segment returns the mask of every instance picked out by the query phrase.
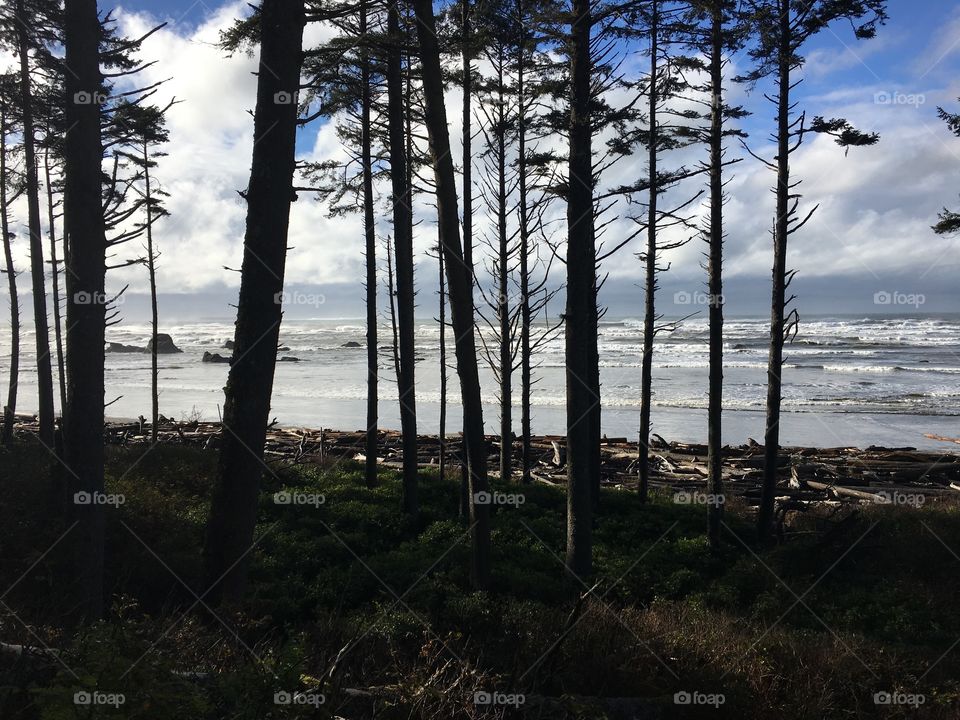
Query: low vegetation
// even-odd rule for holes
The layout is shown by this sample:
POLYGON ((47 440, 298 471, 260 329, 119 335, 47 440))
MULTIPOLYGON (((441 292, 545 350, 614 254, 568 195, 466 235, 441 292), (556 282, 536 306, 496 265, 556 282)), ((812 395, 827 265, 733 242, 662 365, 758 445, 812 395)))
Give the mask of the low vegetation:
POLYGON ((52 458, 38 445, 21 443, 3 451, 2 531, 0 637, 3 642, 0 717, 45 719, 86 717, 175 718, 639 717, 949 717, 960 693, 960 616, 953 610, 960 584, 944 567, 960 562, 960 516, 953 505, 860 508, 841 517, 805 516, 794 527, 798 540, 757 555, 752 519, 744 508, 727 507, 721 549, 713 553, 705 536, 704 509, 657 495, 644 505, 634 493, 603 491, 604 515, 595 530, 595 575, 577 580, 564 567, 565 496, 546 486, 497 486, 493 516, 494 578, 489 592, 470 591, 467 530, 457 518, 457 484, 424 472, 419 519, 396 513, 402 489, 398 474, 382 471, 378 488, 366 489, 363 465, 273 466, 262 492, 248 599, 243 605, 212 610, 202 594, 202 536, 216 464, 215 453, 170 446, 114 450, 108 456, 107 493, 117 504, 107 511, 107 581, 113 603, 108 621, 76 631, 65 623, 78 600, 68 585, 72 526, 50 522, 58 488, 52 458), (874 693, 892 693, 893 703, 877 705, 874 693), (77 705, 77 692, 93 699, 77 705))

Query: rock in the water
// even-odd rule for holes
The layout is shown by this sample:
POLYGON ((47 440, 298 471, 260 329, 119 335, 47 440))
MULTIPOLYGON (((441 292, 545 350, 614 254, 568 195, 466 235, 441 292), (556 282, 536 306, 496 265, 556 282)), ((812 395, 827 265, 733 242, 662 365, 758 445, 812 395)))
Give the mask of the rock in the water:
POLYGON ((283 352, 290 351, 290 347, 286 346, 281 346, 279 347, 278 348, 278 352, 283 352))
MULTIPOLYGON (((177 347, 175 345, 170 335, 163 333, 158 333, 157 338, 157 354, 167 354, 182 353, 183 351, 177 347)), ((147 352, 152 352, 152 337, 147 346, 147 352)))
POLYGON ((141 353, 145 352, 144 348, 112 342, 108 342, 104 352, 113 353, 141 353))
POLYGON ((234 340, 226 340, 223 345, 222 348, 224 349, 231 350, 235 349, 235 344, 234 340))
POLYGON ((282 356, 279 360, 279 362, 301 362, 301 359, 296 357, 290 356, 282 356))
POLYGON ((226 363, 228 364, 232 362, 232 358, 226 357, 216 353, 204 352, 202 358, 202 362, 209 363, 226 363))
POLYGON ((364 347, 359 343, 354 341, 350 341, 340 346, 343 348, 359 348, 364 347))

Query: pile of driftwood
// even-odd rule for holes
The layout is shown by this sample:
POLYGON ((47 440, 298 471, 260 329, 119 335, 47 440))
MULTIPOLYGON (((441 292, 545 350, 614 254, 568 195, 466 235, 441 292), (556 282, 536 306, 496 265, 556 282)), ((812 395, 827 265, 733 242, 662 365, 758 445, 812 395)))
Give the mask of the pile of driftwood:
MULTIPOLYGON (((882 503, 919 505, 945 497, 960 497, 960 456, 946 443, 944 453, 924 452, 911 448, 782 448, 778 500, 782 508, 801 508, 807 504, 882 503)), ((280 427, 273 423, 268 429, 265 450, 266 459, 321 464, 339 459, 363 460, 366 440, 365 432, 280 427)), ((706 492, 707 449, 704 444, 668 442, 654 434, 650 447, 651 487, 671 492, 706 492)), ((725 448, 723 463, 724 494, 750 505, 758 504, 764 464, 763 446, 751 440, 748 444, 725 448)), ((625 438, 602 438, 602 486, 628 489, 637 487, 638 444, 625 438)), ((533 481, 559 486, 566 482, 564 436, 537 436, 532 440, 533 481)), ((216 449, 221 431, 219 422, 180 422, 163 418, 158 427, 158 442, 216 449)), ((462 442, 454 435, 442 442, 437 435, 420 436, 417 464, 436 467, 442 460, 451 468, 460 464, 462 442)), ((151 435, 149 422, 142 418, 134 423, 109 423, 105 431, 105 442, 114 445, 149 443, 151 435)), ((378 430, 378 463, 388 467, 401 467, 402 447, 400 432, 378 430)), ((494 474, 498 465, 500 441, 498 436, 488 436, 489 466, 494 474)), ((17 430, 22 433, 37 433, 36 418, 20 415, 17 430)), ((515 470, 520 467, 520 442, 514 441, 515 470)), ((934 438, 953 443, 953 438, 934 438)))

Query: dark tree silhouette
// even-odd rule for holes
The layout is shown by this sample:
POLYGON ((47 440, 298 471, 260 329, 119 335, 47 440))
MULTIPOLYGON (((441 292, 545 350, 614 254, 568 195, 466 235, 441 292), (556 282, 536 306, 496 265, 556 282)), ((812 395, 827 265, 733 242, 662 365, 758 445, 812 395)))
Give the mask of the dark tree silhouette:
POLYGON ((404 90, 403 50, 408 37, 402 30, 398 2, 392 2, 388 8, 388 18, 386 78, 387 84, 390 174, 392 187, 394 268, 396 284, 396 303, 399 369, 398 384, 403 450, 403 482, 402 505, 404 512, 415 516, 419 510, 418 487, 418 451, 415 373, 415 302, 411 191, 407 142, 404 90))
POLYGON ((0 88, 0 231, 2 238, 4 257, 4 272, 7 276, 11 318, 10 355, 8 390, 4 411, 2 439, 5 444, 11 443, 13 432, 19 383, 20 337, 20 306, 17 283, 17 273, 13 264, 12 244, 13 234, 10 229, 10 205, 23 194, 23 182, 11 182, 13 174, 9 161, 10 150, 7 139, 14 127, 11 111, 13 94, 16 88, 16 80, 11 76, 3 76, 0 88))
POLYGON ((874 37, 877 25, 886 20, 886 0, 751 0, 747 5, 749 21, 757 33, 755 45, 749 50, 756 67, 742 78, 751 83, 772 75, 777 89, 777 96, 767 96, 776 109, 777 128, 773 135, 777 148, 774 161, 764 160, 751 152, 776 174, 776 209, 772 232, 774 253, 769 354, 767 373, 764 476, 761 502, 758 514, 758 535, 761 541, 769 540, 773 531, 775 498, 778 477, 783 358, 784 345, 797 331, 799 316, 795 308, 787 312, 787 307, 794 298, 785 295, 796 272, 787 270, 787 245, 789 236, 800 230, 813 214, 816 207, 803 217, 798 214, 800 196, 796 191, 799 182, 791 177, 790 159, 810 132, 831 134, 842 147, 873 145, 879 140, 876 134, 859 132, 842 119, 825 120, 818 117, 808 124, 805 113, 796 114, 792 93, 798 83, 795 73, 805 62, 799 52, 809 39, 839 20, 853 25, 855 37, 862 39, 874 37))
POLYGON ((464 260, 460 237, 458 203, 444 100, 439 48, 431 0, 414 0, 413 5, 416 17, 423 81, 425 118, 434 170, 438 221, 439 239, 445 258, 452 324, 455 337, 457 369, 460 378, 464 436, 469 487, 469 515, 471 542, 471 580, 475 588, 486 588, 490 581, 490 520, 489 505, 479 501, 488 490, 487 463, 473 314, 471 271, 464 260))
POLYGON ((567 197, 567 271, 565 325, 566 330, 567 494, 567 532, 566 565, 578 576, 588 576, 592 570, 592 519, 594 499, 593 487, 599 468, 599 439, 594 431, 593 420, 599 401, 594 380, 597 364, 595 354, 597 326, 593 176, 591 109, 591 33, 593 22, 590 0, 572 0, 569 44, 570 78, 569 159, 567 197))
POLYGON ((54 431, 54 399, 47 310, 40 208, 40 197, 34 114, 35 106, 29 55, 31 49, 44 41, 43 31, 37 29, 36 12, 45 10, 51 14, 55 11, 42 7, 27 7, 26 0, 16 0, 16 14, 15 19, 20 78, 20 105, 28 211, 28 224, 37 367, 39 415, 39 435, 42 442, 52 447, 54 431))
MULTIPOLYGON (((69 235, 65 267, 66 289, 66 349, 67 405, 64 421, 64 443, 65 461, 74 492, 103 493, 104 486, 104 368, 106 241, 101 188, 101 166, 102 154, 100 106, 94 100, 104 93, 99 50, 101 31, 96 0, 65 0, 64 33, 68 130, 64 142, 65 170, 65 222, 69 235)), ((81 613, 88 620, 97 620, 103 615, 104 505, 94 503, 73 505, 79 525, 73 537, 79 581, 81 613)))
POLYGON ((251 176, 247 192, 247 221, 234 345, 234 358, 226 385, 221 451, 203 554, 210 597, 213 602, 236 602, 244 593, 255 527, 266 433, 282 313, 281 301, 288 235, 290 206, 294 196, 295 147, 298 112, 297 96, 303 59, 302 40, 305 21, 304 0, 263 0, 259 14, 260 51, 251 176))

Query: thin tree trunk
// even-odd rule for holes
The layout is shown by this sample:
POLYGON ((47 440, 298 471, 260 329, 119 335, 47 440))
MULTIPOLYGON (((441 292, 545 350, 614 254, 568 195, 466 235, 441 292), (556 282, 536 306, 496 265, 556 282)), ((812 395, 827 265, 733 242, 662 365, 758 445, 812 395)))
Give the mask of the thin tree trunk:
POLYGON ((395 287, 392 256, 392 245, 391 240, 388 236, 386 243, 387 279, 387 284, 389 304, 389 314, 391 323, 392 337, 391 354, 394 367, 395 377, 399 378, 400 371, 399 348, 399 342, 396 313, 395 292, 395 287))
POLYGON ((150 181, 148 145, 144 140, 142 149, 145 175, 145 194, 147 218, 146 222, 147 260, 151 301, 151 442, 156 443, 158 439, 159 409, 158 364, 158 333, 159 329, 155 255, 152 231, 153 222, 152 209, 152 193, 150 181))
POLYGON ((658 0, 653 0, 650 31, 650 83, 648 113, 650 128, 648 155, 648 193, 647 244, 645 256, 645 314, 641 369, 641 394, 639 454, 638 462, 639 474, 639 491, 641 502, 647 502, 649 479, 649 446, 652 394, 652 365, 656 318, 655 308, 657 261, 657 203, 659 189, 657 179, 658 157, 658 141, 657 112, 659 100, 657 83, 658 65, 658 0))
MULTIPOLYGON (((527 184, 525 80, 525 41, 521 38, 517 67, 517 90, 520 109, 518 116, 518 207, 520 219, 519 233, 520 237, 519 260, 521 317, 521 436, 521 451, 522 480, 524 484, 531 482, 531 435, 531 310, 529 294, 529 257, 530 253, 528 191, 527 184)), ((517 0, 517 16, 523 23, 524 13, 522 0, 517 0)))
MULTIPOLYGON (((105 306, 106 242, 101 193, 101 163, 102 155, 100 109, 96 104, 69 102, 80 93, 97 94, 102 85, 99 57, 100 26, 96 0, 66 0, 64 24, 65 61, 71 72, 66 73, 66 121, 70 130, 64 140, 65 168, 65 226, 70 233, 67 249, 65 272, 67 298, 66 335, 67 406, 64 424, 64 450, 73 492, 102 493, 104 488, 104 384, 105 306)), ((91 621, 100 619, 103 613, 104 505, 92 503, 73 505, 78 525, 73 535, 83 619, 91 621)))
POLYGON ((401 32, 399 10, 396 3, 391 3, 388 9, 388 22, 389 48, 387 56, 389 151, 393 197, 394 255, 396 279, 396 299, 399 339, 399 361, 398 390, 403 448, 403 477, 402 508, 405 513, 415 515, 419 512, 418 487, 418 468, 415 372, 415 321, 411 191, 409 181, 406 145, 402 50, 405 37, 401 32))
POLYGON ((769 539, 773 530, 774 504, 777 484, 779 452, 779 428, 782 394, 781 376, 783 361, 787 242, 789 216, 790 176, 789 160, 790 146, 790 93, 792 52, 790 46, 790 0, 780 0, 780 35, 777 108, 778 114, 778 141, 776 207, 776 217, 774 225, 774 261, 772 273, 772 294, 770 340, 767 374, 767 387, 763 486, 758 518, 758 537, 763 542, 769 539))
MULTIPOLYGON (((462 0, 462 70, 463 74, 462 87, 462 173, 463 195, 463 258, 470 275, 471 291, 470 289, 471 318, 473 318, 473 287, 474 277, 473 244, 472 139, 472 49, 471 0, 462 0)), ((469 478, 464 464, 461 480, 460 497, 460 517, 466 521, 470 515, 469 478)), ((463 442, 463 457, 467 458, 468 452, 465 436, 463 442)))
POLYGON ((296 102, 277 102, 275 98, 294 99, 300 84, 305 16, 303 0, 264 0, 261 7, 261 45, 256 108, 254 118, 254 146, 247 200, 247 221, 236 326, 234 356, 225 390, 222 444, 204 551, 207 580, 212 602, 237 602, 244 593, 256 522, 264 449, 283 306, 275 300, 282 295, 294 171, 298 111, 296 102))
POLYGON ((362 158, 366 277, 367 365, 367 418, 365 475, 367 487, 375 487, 377 480, 378 394, 377 300, 376 248, 376 232, 374 209, 371 126, 371 76, 369 56, 367 45, 367 0, 362 0, 360 8, 360 37, 363 48, 361 58, 361 152, 362 158))
POLYGON ((439 352, 440 386, 439 442, 439 477, 442 482, 445 478, 446 468, 446 432, 447 398, 446 315, 446 287, 444 254, 439 247, 438 254, 439 286, 440 306, 439 311, 440 347, 439 352))
MULTIPOLYGON (((17 29, 20 66, 20 85, 24 157, 28 206, 28 222, 31 272, 36 344, 36 358, 38 382, 38 394, 39 436, 42 442, 52 448, 54 437, 54 400, 45 286, 37 161, 35 150, 35 130, 33 116, 33 101, 30 81, 28 29, 30 25, 24 7, 23 0, 17 0, 17 29)), ((91 299, 95 302, 102 302, 102 298, 91 299)))
POLYGON ((488 489, 487 466, 476 344, 474 333, 471 272, 464 260, 461 244, 454 169, 450 150, 449 133, 444 102, 444 92, 434 14, 431 0, 414 0, 422 66, 426 126, 435 173, 439 241, 445 258, 453 328, 456 341, 457 370, 460 378, 469 483, 471 551, 471 579, 475 588, 484 589, 489 586, 491 570, 489 505, 476 502, 488 489))
POLYGON ((0 106, 0 224, 10 300, 11 328, 10 373, 7 398, 4 410, 3 443, 8 444, 12 441, 18 389, 20 350, 20 309, 15 271, 12 253, 12 241, 9 224, 7 187, 8 183, 6 132, 7 125, 6 108, 5 104, 0 106))
MULTIPOLYGON (((722 470, 722 405, 723 383, 723 287, 722 272, 723 250, 723 173, 722 169, 723 127, 722 77, 723 61, 723 13, 722 0, 714 0, 712 9, 710 66, 712 97, 710 140, 710 224, 708 269, 709 309, 709 388, 708 411, 708 457, 707 461, 710 492, 717 500, 723 493, 722 470)), ((723 509, 722 502, 708 503, 708 536, 713 547, 719 546, 723 509)))
POLYGON ((592 20, 589 0, 574 0, 570 29, 571 96, 570 107, 569 168, 567 215, 568 225, 566 312, 567 467, 568 471, 566 565, 577 576, 589 575, 592 570, 593 451, 594 437, 591 414, 597 401, 592 384, 593 355, 591 345, 596 343, 596 257, 593 228, 593 196, 590 110, 591 90, 591 66, 590 47, 592 20))
POLYGON ((497 111, 498 127, 496 131, 498 263, 499 269, 497 315, 499 323, 500 345, 499 369, 500 375, 500 479, 508 482, 512 476, 512 376, 511 327, 509 295, 509 272, 510 254, 507 221, 507 190, 506 125, 503 68, 504 58, 500 56, 498 67, 498 87, 499 101, 497 111))
POLYGON ((49 148, 44 153, 44 160, 45 182, 47 198, 48 223, 52 276, 52 298, 54 321, 54 332, 57 360, 61 415, 65 413, 66 403, 66 383, 62 335, 61 301, 57 246, 55 209, 51 179, 51 170, 49 154, 49 148))

